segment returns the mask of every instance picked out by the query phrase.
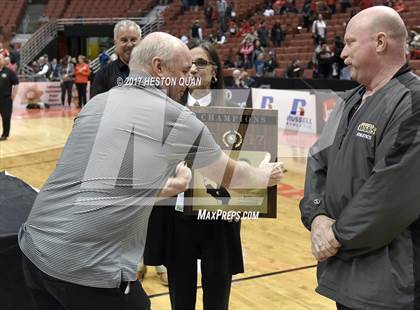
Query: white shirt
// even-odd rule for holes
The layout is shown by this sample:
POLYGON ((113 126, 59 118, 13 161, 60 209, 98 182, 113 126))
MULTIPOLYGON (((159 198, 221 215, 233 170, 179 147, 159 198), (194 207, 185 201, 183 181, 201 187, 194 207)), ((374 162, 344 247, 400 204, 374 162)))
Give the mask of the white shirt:
POLYGON ((316 20, 313 22, 312 31, 313 33, 320 36, 321 38, 325 38, 326 30, 326 24, 324 20, 320 21, 321 20, 316 20))
MULTIPOLYGON (((195 99, 190 93, 188 93, 187 106, 193 106, 197 103, 201 106, 209 106, 211 102, 212 93, 210 91, 207 95, 199 99, 195 99)), ((175 210, 182 212, 184 211, 184 192, 178 194, 175 206, 175 210)))
POLYGON ((188 97, 187 106, 194 106, 196 102, 197 104, 198 102, 199 106, 209 106, 211 102, 211 93, 210 91, 207 95, 199 99, 195 99, 190 93, 188 93, 188 97))

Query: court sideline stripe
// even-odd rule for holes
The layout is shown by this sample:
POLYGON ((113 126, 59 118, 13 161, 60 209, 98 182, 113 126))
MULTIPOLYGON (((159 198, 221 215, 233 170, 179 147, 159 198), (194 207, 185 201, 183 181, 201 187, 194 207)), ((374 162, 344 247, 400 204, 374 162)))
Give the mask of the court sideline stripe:
MULTIPOLYGON (((232 280, 232 283, 240 282, 254 279, 259 278, 272 276, 287 273, 297 271, 313 268, 317 266, 316 264, 312 265, 311 265, 294 268, 278 271, 267 273, 251 276, 246 277, 232 280)), ((154 294, 149 295, 149 298, 161 297, 162 296, 169 295, 169 291, 167 292, 166 292, 154 294)), ((196 288, 200 289, 203 287, 200 285, 196 288)))

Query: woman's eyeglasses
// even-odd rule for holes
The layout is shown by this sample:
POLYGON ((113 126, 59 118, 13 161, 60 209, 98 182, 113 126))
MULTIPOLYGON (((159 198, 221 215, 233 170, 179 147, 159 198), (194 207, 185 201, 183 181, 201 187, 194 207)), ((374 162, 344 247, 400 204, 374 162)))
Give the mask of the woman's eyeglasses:
POLYGON ((207 61, 208 60, 201 58, 199 58, 197 59, 193 61, 192 60, 192 64, 194 64, 197 68, 202 69, 206 68, 209 64, 215 65, 215 63, 207 61))

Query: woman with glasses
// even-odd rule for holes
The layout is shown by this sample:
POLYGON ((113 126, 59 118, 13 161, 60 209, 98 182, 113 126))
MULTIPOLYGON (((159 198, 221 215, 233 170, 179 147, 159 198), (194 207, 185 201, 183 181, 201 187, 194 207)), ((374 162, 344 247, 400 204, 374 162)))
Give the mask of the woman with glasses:
MULTIPOLYGON (((244 272, 240 233, 240 222, 220 220, 207 221, 203 220, 197 220, 197 216, 188 216, 183 213, 183 193, 177 196, 176 207, 154 207, 150 220, 144 257, 146 264, 153 265, 164 264, 168 270, 168 275, 171 304, 173 310, 195 310, 197 285, 197 260, 201 259, 201 274, 203 293, 203 310, 223 310, 228 309, 232 275, 244 272)), ((189 106, 234 106, 227 102, 225 96, 221 62, 213 45, 208 42, 202 42, 190 47, 193 60, 193 64, 190 71, 191 75, 197 78, 201 78, 201 85, 189 89, 181 100, 181 104, 189 106)))

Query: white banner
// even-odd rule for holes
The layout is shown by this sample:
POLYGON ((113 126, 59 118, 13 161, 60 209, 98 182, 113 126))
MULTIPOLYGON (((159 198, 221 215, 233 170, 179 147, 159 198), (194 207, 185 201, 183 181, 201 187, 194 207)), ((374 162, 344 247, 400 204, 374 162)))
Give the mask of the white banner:
POLYGON ((280 129, 284 129, 294 131, 310 133, 316 133, 316 97, 307 91, 280 90, 252 88, 252 98, 253 108, 278 110, 278 125, 280 129))

